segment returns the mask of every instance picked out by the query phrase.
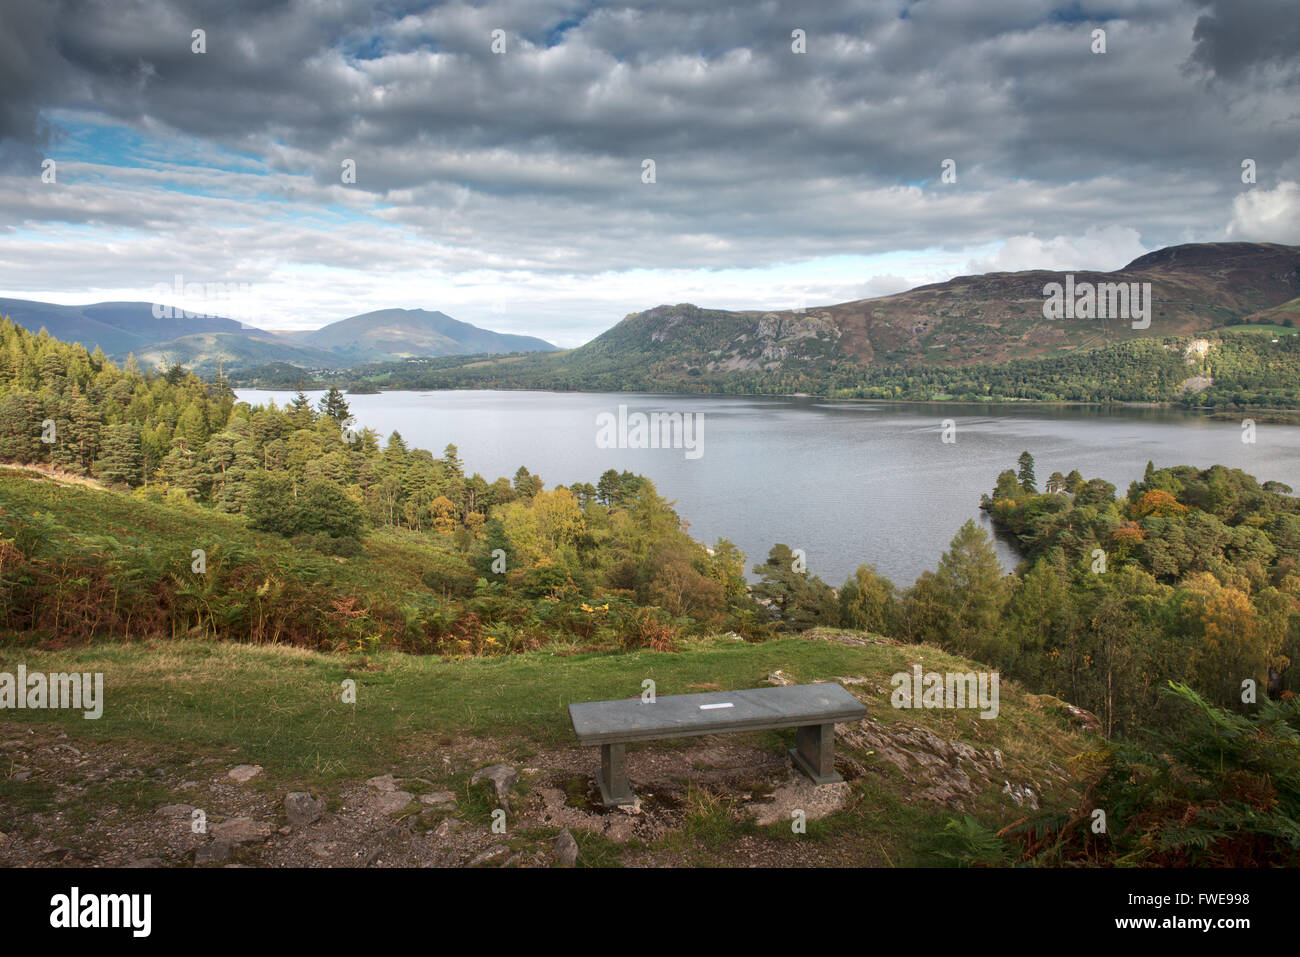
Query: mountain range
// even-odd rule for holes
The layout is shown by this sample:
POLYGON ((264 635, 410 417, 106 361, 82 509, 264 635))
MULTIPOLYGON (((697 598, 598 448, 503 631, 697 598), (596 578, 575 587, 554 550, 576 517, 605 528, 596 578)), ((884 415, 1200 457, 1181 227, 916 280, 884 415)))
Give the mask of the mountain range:
MULTIPOLYGON (((1172 246, 1141 256, 1115 272, 1033 270, 964 276, 887 296, 804 309, 732 311, 688 304, 662 305, 632 314, 580 348, 544 354, 503 357, 456 357, 382 362, 351 370, 347 380, 381 388, 492 388, 728 392, 809 392, 867 397, 945 394, 958 384, 957 394, 1019 396, 1066 393, 1009 382, 1009 376, 1051 375, 1066 385, 1107 375, 1115 380, 1105 395, 1164 396, 1182 382, 1164 362, 1165 385, 1126 391, 1119 364, 1133 363, 1123 375, 1146 374, 1180 347, 1174 340, 1236 326, 1289 338, 1300 318, 1300 247, 1265 243, 1206 243, 1172 246), (1118 283, 1141 290, 1149 313, 1142 323, 1129 318, 1087 318, 1071 309, 1067 318, 1046 318, 1044 290, 1055 284, 1075 290, 1118 283), (989 381, 993 369, 1001 382, 989 381)), ((247 369, 242 381, 269 387, 292 385, 293 369, 247 369)), ((1270 383, 1278 371, 1252 346, 1250 361, 1262 368, 1242 373, 1270 383)), ((1099 396, 1101 392, 1070 388, 1070 395, 1099 396)))
POLYGON ((617 357, 624 361, 655 362, 669 355, 687 371, 694 369, 701 375, 731 372, 781 372, 839 362, 860 366, 878 363, 959 365, 1002 362, 1100 346, 1125 339, 1195 333, 1249 319, 1282 318, 1295 311, 1300 291, 1300 247, 1273 244, 1213 243, 1170 247, 1142 256, 1115 272, 1037 270, 964 276, 888 296, 801 310, 735 311, 704 309, 690 304, 664 305, 625 317, 621 322, 568 357, 595 360, 617 357), (1079 289, 1085 283, 1151 283, 1151 325, 1138 330, 1129 320, 1085 318, 1049 320, 1044 317, 1045 286, 1068 283, 1079 289))
POLYGON ((169 365, 177 362, 206 376, 215 372, 219 366, 230 372, 267 363, 284 363, 311 370, 336 370, 363 363, 413 357, 553 351, 556 347, 538 338, 488 331, 438 312, 419 309, 386 309, 347 318, 310 331, 267 331, 228 318, 191 315, 177 318, 157 316, 152 302, 107 302, 81 306, 67 306, 20 299, 0 299, 0 313, 33 333, 44 327, 56 339, 79 343, 92 350, 97 347, 117 361, 132 353, 145 365, 169 365))
POLYGON ((33 331, 43 326, 57 338, 99 347, 115 359, 133 351, 141 361, 165 365, 178 362, 208 376, 222 364, 236 382, 280 388, 305 378, 393 388, 520 388, 693 391, 832 391, 849 386, 878 394, 883 379, 907 378, 918 371, 1003 368, 1020 361, 1088 354, 1096 367, 1101 350, 1133 341, 1194 335, 1241 324, 1290 334, 1300 317, 1300 247, 1266 243, 1201 243, 1169 247, 1144 255, 1115 272, 1034 270, 963 276, 893 295, 804 309, 734 311, 687 304, 662 305, 630 315, 580 348, 561 351, 541 339, 486 331, 435 311, 387 309, 348 318, 309 332, 268 332, 222 318, 158 319, 150 303, 103 303, 75 307, 20 300, 0 300, 0 312, 33 331), (1149 289, 1147 319, 1044 316, 1045 290, 1056 284, 1077 290, 1106 283, 1149 289))

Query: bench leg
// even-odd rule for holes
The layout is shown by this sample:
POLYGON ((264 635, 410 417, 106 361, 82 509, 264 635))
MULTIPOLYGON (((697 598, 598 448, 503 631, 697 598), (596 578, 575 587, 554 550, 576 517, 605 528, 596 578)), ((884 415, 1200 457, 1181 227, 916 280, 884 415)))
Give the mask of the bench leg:
POLYGON ((634 805, 636 800, 626 776, 625 765, 625 755, 626 745, 622 743, 601 745, 602 765, 596 775, 603 805, 608 806, 634 805))
POLYGON ((801 770, 817 785, 842 782, 843 778, 834 769, 834 723, 827 723, 818 725, 800 726, 797 730, 797 747, 789 751, 793 764, 801 770))

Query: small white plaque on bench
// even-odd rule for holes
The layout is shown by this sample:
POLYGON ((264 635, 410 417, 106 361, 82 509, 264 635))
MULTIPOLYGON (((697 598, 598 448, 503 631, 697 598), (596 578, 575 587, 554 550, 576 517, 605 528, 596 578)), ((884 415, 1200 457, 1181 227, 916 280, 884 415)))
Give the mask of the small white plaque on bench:
POLYGON ((725 708, 730 708, 734 706, 733 703, 728 702, 726 703, 707 704, 699 706, 700 710, 707 710, 725 708))

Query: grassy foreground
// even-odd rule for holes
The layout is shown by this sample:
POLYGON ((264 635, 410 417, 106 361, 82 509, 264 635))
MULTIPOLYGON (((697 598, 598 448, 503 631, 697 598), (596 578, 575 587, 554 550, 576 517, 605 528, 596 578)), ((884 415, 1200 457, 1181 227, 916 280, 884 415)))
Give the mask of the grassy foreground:
MULTIPOLYGON (((0 645, 0 670, 104 672, 105 700, 103 718, 86 721, 78 711, 5 711, 5 738, 23 728, 67 732, 67 741, 80 748, 109 745, 129 753, 142 775, 135 783, 87 789, 45 775, 18 781, 13 761, 0 759, 0 831, 22 830, 26 816, 65 809, 80 826, 120 812, 146 817, 159 806, 184 798, 167 769, 251 763, 266 769, 256 786, 269 791, 314 790, 335 802, 349 783, 388 772, 454 790, 463 797, 455 815, 473 827, 492 809, 467 783, 474 769, 495 761, 535 765, 538 776, 559 768, 590 767, 596 755, 574 749, 567 703, 638 695, 649 677, 660 695, 755 687, 777 669, 798 683, 837 678, 867 678, 850 684, 881 728, 922 728, 944 740, 1000 752, 1002 767, 958 801, 936 802, 917 795, 936 782, 920 769, 904 771, 869 750, 842 744, 839 751, 866 771, 851 781, 851 797, 840 811, 810 824, 806 839, 826 852, 811 863, 910 864, 943 862, 936 855, 947 821, 967 812, 996 829, 1026 814, 1004 792, 1005 782, 1032 782, 1045 810, 1064 809, 1079 802, 1070 759, 1089 747, 1088 739, 1072 729, 1053 699, 1025 695, 1003 684, 999 718, 983 721, 974 711, 896 710, 889 703, 889 676, 916 663, 937 671, 981 669, 928 646, 904 646, 847 635, 810 635, 750 645, 727 637, 699 641, 679 653, 572 654, 548 652, 456 660, 382 653, 367 657, 330 655, 283 647, 195 641, 92 644, 53 651, 0 645), (347 679, 356 681, 356 705, 340 700, 347 679)), ((588 863, 619 864, 649 854, 650 862, 717 864, 738 841, 790 842, 788 824, 757 828, 725 785, 702 790, 686 777, 685 798, 666 835, 654 842, 614 841, 575 831, 588 863)), ((794 742, 794 730, 716 737, 779 755, 794 742)), ((687 749, 708 738, 644 744, 658 753, 687 749)), ((540 828, 534 834, 543 843, 559 830, 540 828)), ((525 774, 519 789, 526 805, 530 774, 525 774)))

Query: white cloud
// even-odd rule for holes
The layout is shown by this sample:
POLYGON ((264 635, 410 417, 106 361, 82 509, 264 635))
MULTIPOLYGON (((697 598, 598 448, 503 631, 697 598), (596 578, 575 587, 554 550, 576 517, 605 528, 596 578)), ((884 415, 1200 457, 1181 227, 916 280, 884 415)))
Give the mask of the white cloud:
POLYGON ((1038 269, 1055 270, 1089 270, 1110 271, 1118 269, 1150 251, 1142 242, 1138 231, 1129 227, 1113 225, 1102 227, 1089 227, 1081 237, 1059 235, 1050 239, 1040 239, 1031 233, 1010 238, 993 254, 968 261, 969 272, 976 273, 1038 269))
POLYGON ((1293 181, 1284 181, 1272 190, 1255 188, 1241 194, 1233 200, 1233 217, 1227 229, 1228 236, 1239 241, 1272 242, 1287 244, 1300 244, 1300 185, 1293 181))

